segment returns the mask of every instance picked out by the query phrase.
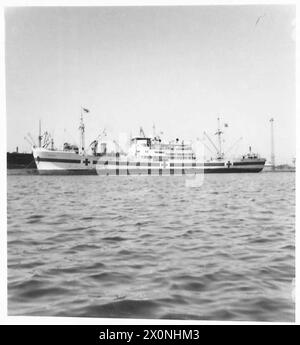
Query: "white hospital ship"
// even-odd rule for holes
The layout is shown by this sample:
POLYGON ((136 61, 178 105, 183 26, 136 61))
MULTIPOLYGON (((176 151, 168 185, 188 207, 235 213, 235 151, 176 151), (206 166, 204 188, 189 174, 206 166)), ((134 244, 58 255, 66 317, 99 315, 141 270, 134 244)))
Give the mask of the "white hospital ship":
POLYGON ((222 151, 220 122, 218 118, 218 128, 217 133, 219 141, 219 148, 217 148, 216 157, 210 160, 204 160, 201 154, 197 155, 197 150, 191 142, 179 141, 179 139, 166 143, 162 141, 159 136, 150 137, 145 135, 141 128, 140 135, 131 139, 129 148, 125 154, 121 149, 114 152, 108 151, 106 142, 102 139, 96 139, 90 144, 88 149, 92 152, 88 154, 85 145, 85 127, 83 119, 83 114, 81 111, 80 134, 80 145, 79 147, 65 143, 62 150, 54 149, 53 140, 51 144, 45 135, 43 145, 42 140, 43 136, 39 135, 39 143, 38 147, 33 147, 33 153, 39 174, 58 175, 70 174, 81 175, 112 175, 116 176, 139 175, 159 176, 170 175, 192 175, 204 173, 234 173, 259 172, 263 169, 266 160, 258 155, 251 153, 251 147, 249 153, 237 159, 231 160, 227 159, 222 151))

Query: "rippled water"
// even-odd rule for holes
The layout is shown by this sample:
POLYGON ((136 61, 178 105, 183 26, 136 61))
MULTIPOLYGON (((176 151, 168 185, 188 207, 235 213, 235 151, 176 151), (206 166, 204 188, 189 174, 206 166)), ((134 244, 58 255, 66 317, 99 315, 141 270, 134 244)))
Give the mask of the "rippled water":
POLYGON ((207 175, 202 187, 186 188, 183 177, 18 176, 8 176, 8 315, 28 315, 184 319, 278 321, 294 321, 293 281, 295 274, 295 232, 295 175, 291 173, 260 173, 250 174, 207 175))

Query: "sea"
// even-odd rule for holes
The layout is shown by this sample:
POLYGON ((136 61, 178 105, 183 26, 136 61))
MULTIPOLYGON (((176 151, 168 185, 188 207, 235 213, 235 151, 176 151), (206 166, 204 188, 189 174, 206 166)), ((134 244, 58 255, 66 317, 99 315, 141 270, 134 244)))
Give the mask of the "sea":
POLYGON ((7 217, 8 315, 112 318, 243 321, 286 321, 291 322, 295 320, 295 174, 290 172, 282 173, 263 172, 254 174, 206 174, 202 185, 187 184, 184 177, 166 176, 123 176, 63 176, 15 175, 7 176, 7 217))

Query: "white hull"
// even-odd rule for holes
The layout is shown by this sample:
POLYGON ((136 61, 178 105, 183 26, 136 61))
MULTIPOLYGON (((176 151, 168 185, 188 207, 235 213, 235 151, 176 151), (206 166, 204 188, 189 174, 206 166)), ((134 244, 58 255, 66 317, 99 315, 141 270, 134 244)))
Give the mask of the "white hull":
POLYGON ((202 162, 195 160, 173 160, 155 161, 132 159, 127 158, 127 156, 102 156, 82 155, 74 152, 62 151, 54 151, 41 148, 34 148, 33 153, 39 174, 52 174, 57 175, 61 174, 108 175, 118 176, 131 175, 149 175, 158 176, 181 175, 189 175, 205 173, 259 172, 264 168, 265 159, 245 159, 233 161, 216 161, 202 162))

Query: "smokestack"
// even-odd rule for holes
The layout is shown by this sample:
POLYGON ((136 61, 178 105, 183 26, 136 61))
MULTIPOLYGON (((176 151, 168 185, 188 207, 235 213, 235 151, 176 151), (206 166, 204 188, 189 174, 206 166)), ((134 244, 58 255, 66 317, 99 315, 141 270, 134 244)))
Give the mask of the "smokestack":
POLYGON ((274 172, 275 168, 275 161, 274 144, 274 130, 273 125, 274 119, 272 118, 270 119, 271 127, 271 163, 272 169, 274 172))

